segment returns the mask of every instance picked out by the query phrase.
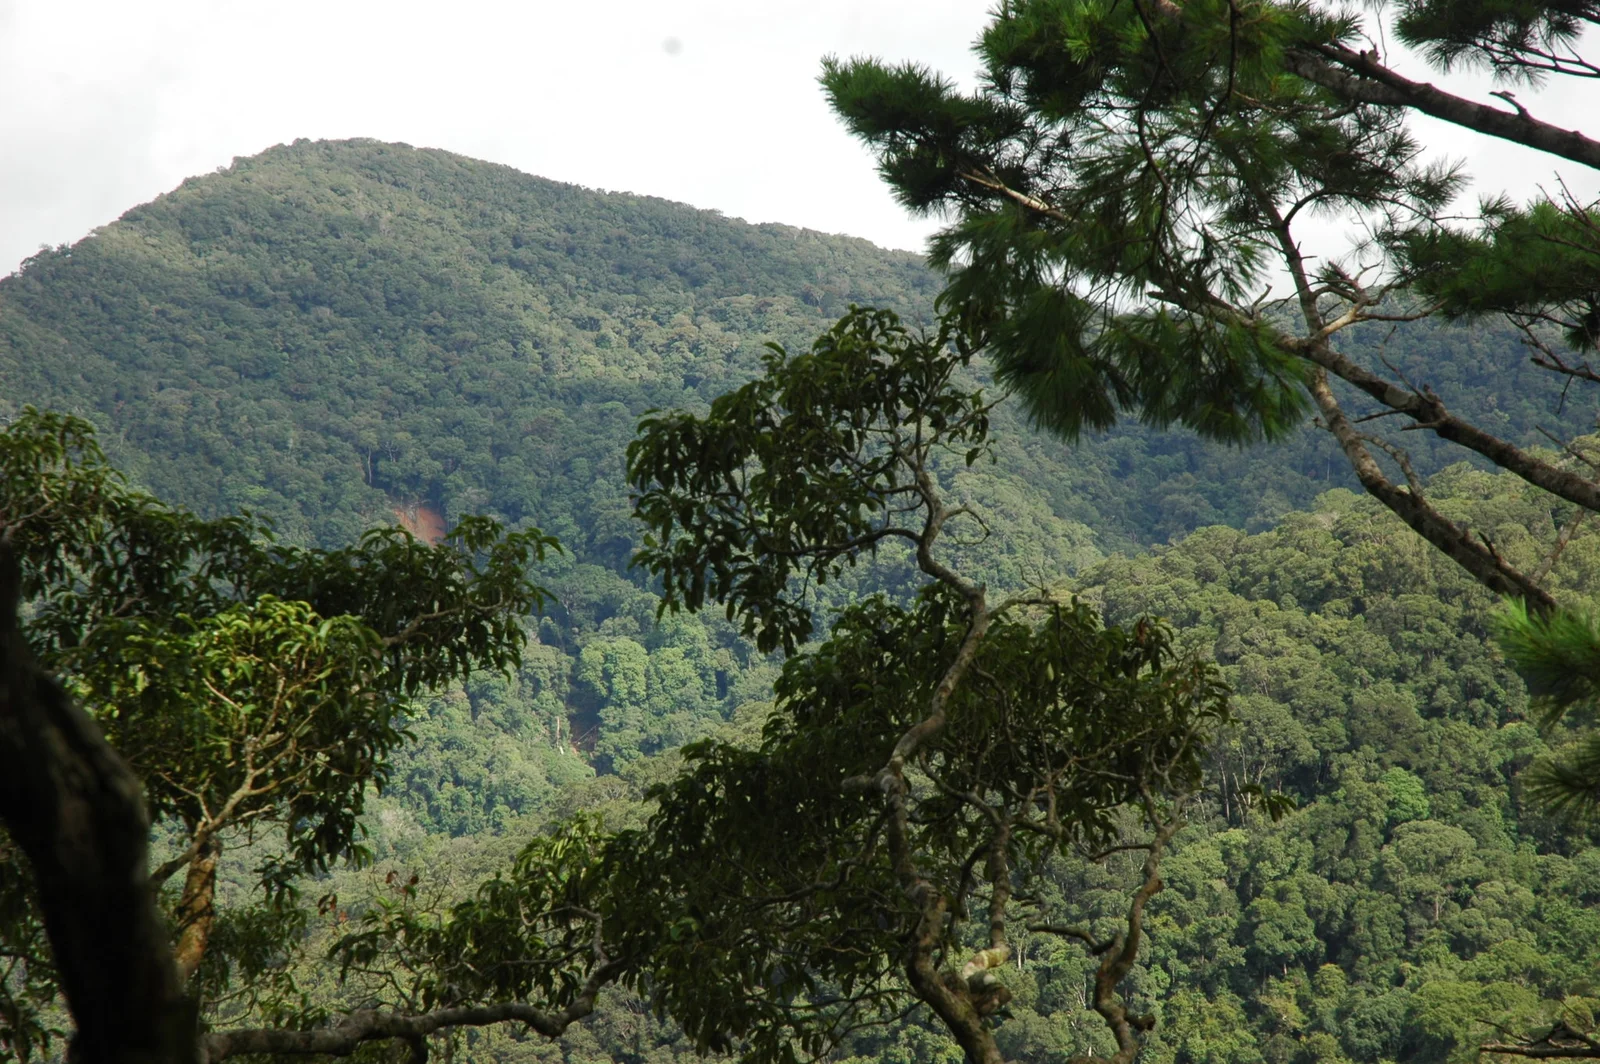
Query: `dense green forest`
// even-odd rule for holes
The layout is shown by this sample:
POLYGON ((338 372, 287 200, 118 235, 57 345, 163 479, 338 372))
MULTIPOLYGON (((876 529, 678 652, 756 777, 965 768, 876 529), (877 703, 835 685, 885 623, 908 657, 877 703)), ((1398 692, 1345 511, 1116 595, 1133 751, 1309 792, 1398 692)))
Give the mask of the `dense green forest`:
MULTIPOLYGON (((636 419, 649 408, 701 404, 752 375, 765 342, 801 347, 852 302, 882 305, 925 323, 939 282, 914 256, 884 252, 858 240, 735 221, 646 197, 595 193, 437 151, 359 141, 296 142, 194 180, 69 248, 42 252, 0 286, 0 417, 29 403, 87 416, 113 460, 157 496, 209 516, 248 510, 271 520, 286 541, 335 545, 399 514, 423 530, 475 512, 554 533, 571 552, 546 575, 561 599, 540 637, 582 666, 566 669, 570 729, 557 712, 543 727, 607 758, 674 745, 730 712, 750 661, 715 620, 687 621, 683 632, 653 630, 651 601, 626 567, 635 540, 620 463, 636 419), (699 678, 678 680, 673 710, 644 712, 625 693, 640 646, 678 648, 699 678)), ((1133 550, 1216 522, 1259 531, 1332 486, 1354 486, 1330 438, 1309 428, 1269 452, 1209 444, 1188 433, 1124 426, 1074 449, 1032 433, 1003 405, 996 463, 970 479, 978 499, 1002 520, 981 554, 994 579, 1009 586, 1071 573, 1117 550, 1133 550)), ((1428 325, 1372 338, 1399 367, 1421 373, 1443 396, 1502 411, 1500 429, 1521 442, 1584 419, 1576 404, 1561 407, 1559 382, 1503 357, 1512 333, 1428 325)), ((1438 465, 1429 440, 1415 441, 1422 472, 1438 465)), ((841 602, 865 585, 841 584, 841 602)))
MULTIPOLYGON (((626 826, 646 816, 645 790, 675 770, 677 746, 711 734, 750 742, 766 714, 777 669, 716 612, 657 618, 657 595, 627 563, 635 545, 622 458, 639 417, 652 407, 699 407, 755 374, 765 342, 800 348, 853 302, 893 307, 914 323, 930 323, 938 281, 915 257, 781 226, 754 226, 657 200, 571 188, 452 155, 372 142, 297 143, 194 180, 71 247, 42 252, 0 285, 0 417, 36 404, 92 419, 113 459, 156 495, 209 515, 254 510, 294 543, 334 545, 395 519, 427 531, 479 512, 555 534, 569 550, 538 570, 556 597, 513 675, 483 675, 417 703, 385 789, 367 808, 375 865, 331 871, 313 894, 337 899, 310 918, 305 955, 280 972, 314 1000, 357 1002, 371 987, 333 982, 318 949, 377 904, 443 906, 507 860, 526 833, 584 809, 626 826)), ((1465 1060, 1488 1033, 1598 1009, 1600 863, 1583 836, 1524 803, 1515 773, 1555 743, 1527 722, 1524 688, 1491 645, 1492 599, 1349 486, 1330 439, 1307 430, 1265 455, 1129 425, 1072 447, 1038 436, 1005 404, 995 415, 995 461, 950 474, 963 495, 982 505, 994 531, 962 556, 999 588, 1062 582, 1119 623, 1150 613, 1170 620, 1183 644, 1218 662, 1236 692, 1237 720, 1208 754, 1217 786, 1175 845, 1132 996, 1159 1017, 1145 1060, 1218 1064, 1465 1060), (1255 788, 1292 795, 1299 809, 1274 822, 1255 788)), ((1506 357, 1510 333, 1425 323, 1360 338, 1446 396, 1497 409, 1496 430, 1522 443, 1586 415, 1559 405, 1559 386, 1506 357)), ((1083 995, 1090 961, 1043 936, 1024 943, 1003 977, 1015 995, 999 1034, 1009 1059, 1042 1062, 1099 1045, 1103 1034, 1083 995)), ((616 995, 559 1043, 497 1029, 461 1035, 469 1060, 658 1061, 687 1058, 695 1048, 635 996, 616 995)), ((1416 453, 1439 504, 1475 512, 1508 555, 1527 550, 1554 515, 1517 481, 1441 460, 1423 440, 1416 453)), ((962 1059, 935 1027, 912 1022, 857 1034, 843 1054, 856 1063, 962 1059)), ((1129 868, 1062 861, 1049 888, 1111 919, 1129 868)), ((222 943, 247 941, 256 904, 243 851, 222 884, 222 943)), ((1594 597, 1600 538, 1592 529, 1571 541, 1551 576, 1556 588, 1594 597)), ((889 551, 825 591, 832 607, 877 588, 902 591, 903 561, 889 551)))
MULTIPOLYGON (((751 375, 764 342, 802 347, 853 302, 883 306, 927 323, 940 281, 912 255, 884 252, 861 241, 772 225, 754 226, 652 198, 592 192, 437 151, 358 141, 296 142, 191 181, 68 248, 43 251, 0 285, 0 417, 30 401, 94 419, 113 458, 160 496, 209 514, 249 509, 271 518, 290 540, 343 543, 399 506, 537 520, 587 560, 620 569, 631 539, 618 462, 637 416, 648 407, 702 403, 751 375)), ((994 474, 1058 518, 1092 528, 1102 551, 1149 544, 1212 522, 1263 528, 1331 486, 1347 485, 1333 445, 1311 430, 1270 454, 1206 444, 1183 432, 1153 433, 1132 425, 1073 449, 1015 432, 994 474)), ((1521 443, 1589 420, 1574 402, 1561 409, 1559 383, 1504 353, 1519 343, 1511 331, 1423 324, 1361 338, 1449 401, 1497 411, 1492 427, 1521 443)), ((1430 470, 1431 446, 1416 440, 1419 467, 1430 470)))
MULTIPOLYGON (((1552 744, 1527 720, 1521 681, 1499 661, 1486 623, 1494 602, 1371 501, 1337 489, 1265 533, 1210 527, 1176 545, 1090 567, 1072 586, 1118 621, 1154 612, 1221 664, 1236 693, 1238 719, 1211 753, 1219 784, 1166 863, 1146 965, 1134 975, 1135 997, 1160 1019, 1145 1060, 1178 1062, 1469 1061, 1495 1026, 1518 1030, 1562 1014, 1587 1018, 1600 1004, 1593 991, 1600 936, 1600 861, 1586 839, 1528 806, 1515 775, 1552 744), (1244 789, 1253 783, 1294 796, 1299 810, 1274 823, 1244 789)), ((515 766, 562 756, 545 746, 537 700, 494 683, 430 703, 416 743, 398 758, 400 786, 378 802, 378 865, 335 876, 341 898, 383 893, 385 876, 416 873, 445 893, 504 859, 510 841, 472 827, 486 822, 475 799, 466 814, 453 810, 430 783, 442 779, 463 801, 519 778, 535 818, 596 807, 621 824, 640 817, 643 789, 669 772, 672 758, 644 757, 619 772, 553 786, 515 766), (496 784, 465 777, 493 764, 496 784)), ((1069 944, 1034 935, 1005 976, 1017 995, 999 1034, 1008 1059, 1043 1064, 1098 1045, 1102 1027, 1083 997, 1091 963, 1069 944)), ((624 997, 604 1002, 596 1020, 557 1044, 500 1032, 467 1035, 475 1060, 662 1061, 692 1058, 694 1047, 624 997)), ((1438 496, 1457 506, 1490 502, 1514 551, 1517 531, 1549 520, 1518 483, 1460 468, 1435 481, 1438 496)), ((914 1025, 859 1036, 849 1051, 852 1062, 961 1061, 959 1049, 931 1027, 914 1025)), ((1115 919, 1127 866, 1062 863, 1050 887, 1102 919, 1115 919)), ((1594 595, 1600 535, 1577 537, 1557 571, 1558 587, 1594 595)), ((743 705, 723 731, 746 734, 764 706, 743 705)))

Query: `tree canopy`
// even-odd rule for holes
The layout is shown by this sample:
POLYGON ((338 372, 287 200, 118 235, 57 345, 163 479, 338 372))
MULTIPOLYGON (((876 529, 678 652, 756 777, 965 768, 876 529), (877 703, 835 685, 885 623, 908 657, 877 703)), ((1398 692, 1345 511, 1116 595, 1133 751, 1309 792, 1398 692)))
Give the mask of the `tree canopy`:
POLYGON ((1069 437, 1108 425, 1125 409, 1156 425, 1180 424, 1225 441, 1275 440, 1309 411, 1332 434, 1364 488, 1491 589, 1553 607, 1534 575, 1510 568, 1492 544, 1459 527, 1430 504, 1400 439, 1376 434, 1375 418, 1389 416, 1513 472, 1583 513, 1600 509, 1600 490, 1580 455, 1544 453, 1501 437, 1482 411, 1460 414, 1422 379, 1350 355, 1341 342, 1357 326, 1396 326, 1436 315, 1507 314, 1523 330, 1539 364, 1572 381, 1584 379, 1584 366, 1558 354, 1539 325, 1553 321, 1582 352, 1595 247, 1588 207, 1548 200, 1520 208, 1498 198, 1465 225, 1452 213, 1465 176, 1448 164, 1427 161, 1406 120, 1418 111, 1591 166, 1591 142, 1576 132, 1554 133, 1522 108, 1498 112, 1398 78, 1377 51, 1357 48, 1393 17, 1401 38, 1443 65, 1481 60, 1505 76, 1583 72, 1572 48, 1587 15, 1544 6, 1480 24, 1421 5, 1395 5, 1363 17, 1342 10, 1278 2, 1113 4, 1033 0, 1003 5, 979 41, 982 85, 969 95, 915 64, 891 68, 873 60, 829 61, 822 78, 838 113, 878 154, 881 173, 914 211, 950 211, 953 220, 933 240, 933 261, 950 275, 942 304, 985 335, 1002 379, 1015 384, 1038 422, 1069 437), (1312 255, 1303 245, 1305 227, 1317 216, 1336 216, 1367 236, 1344 255, 1312 255))
MULTIPOLYGON (((515 668, 524 644, 523 618, 546 600, 528 570, 556 543, 536 530, 506 533, 491 520, 465 520, 439 547, 422 543, 400 528, 377 529, 353 546, 333 551, 279 546, 266 525, 246 517, 202 520, 129 488, 106 462, 90 427, 79 419, 28 409, 0 435, 0 527, 19 568, 16 592, 27 608, 19 633, 44 671, 59 677, 138 776, 149 815, 179 831, 177 852, 148 873, 151 891, 185 873, 170 915, 179 977, 197 977, 213 994, 298 930, 294 902, 299 880, 336 859, 362 857, 360 820, 370 785, 383 783, 388 755, 404 740, 403 711, 409 697, 482 668, 515 668), (213 953, 218 865, 226 845, 248 846, 270 832, 281 833, 255 872, 267 900, 254 926, 235 937, 237 956, 213 953)), ((46 1032, 34 1014, 59 977, 30 926, 27 871, 8 861, 3 887, 13 919, 0 932, 23 960, 23 981, 2 983, 9 1038, 24 1056, 46 1032)))
MULTIPOLYGON (((551 1037, 590 1013, 606 984, 642 987, 703 1049, 737 1046, 748 1060, 791 1062, 921 1002, 976 1061, 1002 1061, 989 1019, 1011 995, 994 971, 1011 957, 1012 923, 1078 940, 1100 957, 1095 1003, 1115 1041, 1111 1060, 1130 1062, 1154 1020, 1129 1011, 1118 988, 1139 956, 1147 903, 1160 890, 1159 863, 1197 789, 1211 732, 1227 720, 1226 689, 1209 664, 1178 660, 1162 627, 1103 628, 1087 607, 1040 590, 996 601, 943 557, 948 524, 987 525, 979 509, 946 503, 942 482, 986 453, 987 404, 952 380, 965 358, 947 350, 949 335, 913 336, 888 312, 852 311, 802 356, 773 349, 764 377, 699 416, 680 412, 647 420, 629 459, 651 535, 640 559, 665 573, 663 609, 722 601, 759 641, 789 653, 759 745, 709 741, 684 750, 684 768, 647 794, 658 810, 640 827, 606 835, 583 819, 525 848, 512 870, 439 917, 414 917, 404 904, 382 906, 332 946, 348 978, 374 975, 401 994, 387 1010, 360 1009, 330 1027, 251 986, 266 1027, 205 1033, 198 1052, 208 1061, 252 1052, 347 1052, 366 1040, 401 1039, 421 1046, 436 1029, 518 1020, 551 1037), (1054 856, 1143 852, 1122 928, 1102 943, 1088 927, 1056 926, 1029 887, 1054 856), (797 654, 814 606, 796 576, 823 579, 891 535, 910 540, 927 585, 908 605, 874 596, 845 610, 820 646, 797 654), (962 930, 981 909, 986 932, 974 950, 962 930), (833 478, 837 492, 788 490, 833 478)), ((189 845, 151 877, 189 870, 173 916, 178 977, 213 1000, 234 973, 251 982, 250 959, 207 958, 222 842, 279 823, 287 850, 261 865, 268 898, 293 913, 293 879, 350 852, 361 800, 401 736, 386 692, 408 693, 478 663, 516 663, 508 620, 543 598, 524 574, 551 541, 470 522, 443 547, 423 547, 404 532, 378 532, 344 553, 278 548, 246 522, 203 523, 120 489, 81 422, 30 413, 6 433, 15 466, 37 474, 14 485, 8 524, 34 564, 34 616, 46 661, 65 672, 147 784, 152 812, 183 824, 189 845), (118 590, 106 603, 171 602, 172 612, 101 618, 95 588, 127 569, 167 597, 118 590), (391 597, 356 600, 383 613, 323 620, 316 610, 380 564, 391 597), (174 549, 126 552, 141 518, 190 532, 174 549), (196 532, 222 536, 235 552, 225 570, 195 548, 196 532), (307 596, 293 603, 258 588, 287 573, 307 596), (388 550, 445 574, 430 584, 395 563, 388 550), (70 629, 84 636, 62 651, 47 636, 70 629), (107 555, 77 552, 104 530, 107 555), (127 730, 147 702, 156 726, 127 730), (421 594, 396 609, 407 576, 421 594), (67 627, 55 615, 69 608, 89 619, 67 627)), ((284 947, 295 936, 292 918, 275 928, 284 947)), ((48 980, 43 957, 27 973, 48 980)), ((265 980, 281 996, 293 983, 265 980)))
MULTIPOLYGON (((1366 12, 1287 2, 1086 4, 1072 0, 1025 0, 1002 5, 978 42, 982 81, 972 94, 914 64, 828 60, 822 79, 838 114, 877 154, 881 173, 908 208, 951 215, 932 243, 933 260, 950 278, 940 303, 989 345, 1000 379, 1016 387, 1037 423, 1069 438, 1110 425, 1122 413, 1238 443, 1277 440, 1308 413, 1333 437, 1362 487, 1490 590, 1527 604, 1508 618, 1507 646, 1540 675, 1554 655, 1600 662, 1591 604, 1571 602, 1564 621, 1544 580, 1578 524, 1600 510, 1600 467, 1591 441, 1548 433, 1554 448, 1523 445, 1501 433, 1494 407, 1463 411, 1440 396, 1426 368, 1409 372, 1350 337, 1377 328, 1398 344, 1424 319, 1502 317, 1521 331, 1528 359, 1570 388, 1600 381, 1585 359, 1596 343, 1597 209, 1562 189, 1522 205, 1493 193, 1464 218, 1457 203, 1467 176, 1449 163, 1428 160, 1408 122, 1421 113, 1591 169, 1600 161, 1600 146, 1580 131, 1555 129, 1503 90, 1504 108, 1478 104, 1396 74, 1382 48, 1387 28, 1440 69, 1480 64, 1508 83, 1594 75, 1579 40, 1596 16, 1587 6, 1397 3, 1366 12), (1548 496, 1565 515, 1538 561, 1514 566, 1489 532, 1432 503, 1403 433, 1430 434, 1471 459, 1508 470, 1548 496), (1328 216, 1363 234, 1347 248, 1310 248, 1307 227, 1328 216)), ((1590 801, 1600 780, 1588 749, 1542 775, 1544 790, 1572 809, 1590 801)), ((1573 708, 1579 700, 1556 697, 1548 705, 1573 708)))

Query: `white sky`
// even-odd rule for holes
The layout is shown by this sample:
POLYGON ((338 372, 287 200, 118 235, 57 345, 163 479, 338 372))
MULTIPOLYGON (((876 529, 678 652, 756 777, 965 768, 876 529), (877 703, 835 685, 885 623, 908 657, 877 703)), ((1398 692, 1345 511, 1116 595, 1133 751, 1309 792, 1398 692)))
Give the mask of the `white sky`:
MULTIPOLYGON (((831 117, 815 81, 823 54, 872 54, 891 60, 914 59, 970 84, 970 44, 986 21, 991 0, 618 0, 605 3, 534 0, 0 0, 0 275, 45 244, 68 243, 191 176, 295 138, 371 137, 449 150, 586 186, 662 196, 754 221, 774 221, 866 237, 881 245, 919 250, 932 222, 908 218, 880 185, 868 156, 831 117)), ((1526 193, 1554 176, 1551 161, 1514 147, 1465 138, 1443 127, 1420 127, 1431 146, 1466 160, 1486 186, 1526 193)), ((1580 127, 1600 102, 1600 90, 1580 82, 1543 95, 1517 90, 1539 116, 1580 127)), ((1487 83, 1465 88, 1486 103, 1487 83)))

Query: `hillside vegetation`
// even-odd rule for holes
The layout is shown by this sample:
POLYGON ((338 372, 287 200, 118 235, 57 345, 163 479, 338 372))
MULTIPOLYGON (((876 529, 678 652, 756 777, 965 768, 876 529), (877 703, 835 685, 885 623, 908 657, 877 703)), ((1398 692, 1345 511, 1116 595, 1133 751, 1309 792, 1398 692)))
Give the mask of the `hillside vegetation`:
MULTIPOLYGON (((289 540, 340 543, 396 511, 492 512, 543 524, 586 560, 621 569, 632 534, 620 485, 620 452, 645 408, 702 403, 753 374, 764 342, 802 346, 853 302, 883 306, 925 323, 940 282, 915 256, 779 225, 753 225, 649 197, 594 192, 438 151, 367 141, 299 142, 190 181, 74 245, 40 253, 0 287, 0 417, 29 402, 81 414, 98 423, 111 456, 160 496, 210 514, 247 508, 272 518, 289 540)), ((1332 443, 1309 431, 1269 458, 1130 426, 1075 451, 1019 433, 996 478, 1021 485, 1058 519, 1088 525, 1104 550, 1150 543, 1215 522, 1260 528, 1342 480, 1332 443)), ((1535 372, 1503 369, 1509 334, 1425 327, 1365 338, 1446 397, 1501 410, 1499 428, 1517 440, 1538 440, 1538 426, 1583 421, 1578 410, 1557 418, 1559 389, 1535 372)), ((1428 468, 1429 444, 1416 440, 1421 467, 1428 468)))
MULTIPOLYGON (((1073 586, 1117 623, 1152 614, 1169 617, 1187 646, 1217 661, 1235 692, 1236 720, 1210 752, 1215 791, 1199 804, 1162 871, 1167 887, 1154 901, 1150 943, 1132 979, 1132 1003, 1158 1018, 1144 1061, 1175 1064, 1464 1063, 1498 1026, 1514 1030, 1595 1015, 1600 926, 1600 864, 1590 838, 1544 816, 1519 790, 1518 772, 1567 737, 1541 734, 1526 718, 1527 699, 1519 679, 1500 660, 1487 625, 1494 601, 1370 500, 1336 488, 1265 533, 1211 527, 1144 556, 1114 558, 1086 571, 1073 586), (1250 784, 1291 795, 1299 807, 1277 823, 1260 810, 1250 784)), ((334 877, 341 898, 384 897, 386 877, 416 874, 441 897, 461 889, 507 854, 510 841, 484 832, 475 797, 516 786, 510 757, 535 758, 543 747, 525 695, 547 677, 537 664, 509 687, 497 681, 430 702, 414 744, 398 758, 400 785, 378 804, 380 859, 374 869, 334 877), (444 798, 420 784, 454 774, 458 782, 444 798)), ((1084 996, 1094 962, 1073 944, 1040 934, 1024 938, 1005 977, 1015 996, 998 1036, 1009 1061, 1044 1064, 1105 1046, 1103 1026, 1084 996)), ((663 1062, 693 1060, 693 1045, 629 997, 606 1000, 594 1022, 555 1044, 496 1031, 466 1035, 474 1061, 663 1062)), ((527 797, 537 819, 593 808, 617 824, 637 823, 649 810, 643 791, 673 771, 675 754, 634 759, 614 775, 569 780, 527 797)), ((1434 497, 1450 508, 1492 513, 1506 549, 1520 559, 1550 515, 1518 480, 1458 468, 1434 480, 1434 497)), ((1064 860, 1044 886, 1049 904, 1115 928, 1136 861, 1117 858, 1099 866, 1064 860)), ((916 1022, 858 1035, 842 1056, 853 1064, 961 1063, 961 1051, 932 1025, 916 1022)), ((1552 576, 1557 588, 1590 597, 1600 591, 1600 534, 1577 535, 1552 576)), ((717 733, 748 738, 768 707, 750 700, 717 733)), ((331 917, 313 935, 338 933, 331 917)))
MULTIPOLYGON (((556 534, 569 550, 538 574, 559 596, 514 676, 486 676, 419 702, 370 825, 378 865, 332 873, 325 893, 345 900, 312 918, 299 986, 319 1002, 348 996, 317 963, 324 943, 415 872, 422 904, 443 905, 509 856, 519 835, 583 808, 628 825, 647 814, 643 792, 674 769, 678 745, 711 734, 749 738, 764 718, 776 669, 715 612, 656 618, 657 597, 627 565, 634 542, 621 455, 646 409, 705 404, 755 374, 765 342, 801 348, 852 303, 886 306, 926 323, 940 282, 913 256, 779 225, 754 226, 655 199, 582 190, 441 152, 356 140, 286 145, 190 182, 71 247, 42 252, 0 285, 0 418, 32 403, 88 416, 114 460, 157 496, 210 515, 249 509, 272 519, 291 543, 342 544, 373 523, 407 520, 424 529, 479 511, 556 534)), ((1179 841, 1132 998, 1159 1018, 1147 1060, 1215 1064, 1465 1060, 1493 1022, 1521 1030, 1560 1011, 1592 1015, 1600 944, 1600 866, 1583 835, 1529 811, 1515 774, 1563 735, 1543 737, 1524 718, 1526 696, 1487 635, 1491 600, 1370 502, 1347 492, 1325 435, 1307 430, 1267 456, 1131 426, 1073 448, 1037 437, 1004 405, 994 424, 996 462, 951 474, 957 493, 981 506, 993 530, 967 557, 996 586, 1066 581, 1118 623, 1149 613, 1170 619, 1183 643, 1218 661, 1235 689, 1238 721, 1210 754, 1218 789, 1179 841), (1300 808, 1278 823, 1260 813, 1252 786, 1293 795, 1300 808)), ((1360 338, 1449 398, 1495 403, 1501 432, 1522 442, 1578 418, 1538 374, 1502 369, 1508 335, 1421 325, 1360 338)), ((1009 1058, 1041 1064, 1093 1046, 1103 1034, 1084 997, 1086 958, 1041 936, 1004 973, 1016 996, 1001 1029, 1009 1058)), ((557 1044, 498 1030, 463 1035, 472 1060, 658 1063, 693 1051, 635 997, 614 996, 591 1023, 557 1044)), ((1460 465, 1441 471, 1425 439, 1415 454, 1445 506, 1470 507, 1513 555, 1554 517, 1518 483, 1460 465)), ((960 1061, 952 1043, 915 1021, 859 1035, 847 1050, 857 1062, 960 1061)), ((1130 868, 1064 863, 1049 888, 1111 919, 1130 868)), ((1551 577, 1562 590, 1595 596, 1600 535, 1576 536, 1551 577)), ((835 604, 898 579, 888 553, 829 589, 835 604)), ((219 892, 244 942, 254 901, 236 875, 219 892)))

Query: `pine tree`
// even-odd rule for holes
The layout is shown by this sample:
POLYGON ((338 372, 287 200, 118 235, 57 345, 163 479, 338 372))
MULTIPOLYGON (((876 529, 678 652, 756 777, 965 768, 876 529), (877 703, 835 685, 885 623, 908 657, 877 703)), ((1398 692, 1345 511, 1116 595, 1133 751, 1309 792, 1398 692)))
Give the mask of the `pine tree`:
MULTIPOLYGON (((1592 0, 1520 3, 1408 0, 1367 12, 1281 0, 1006 0, 976 43, 982 80, 970 94, 919 65, 827 59, 821 80, 838 115, 876 154, 880 171, 905 207, 949 219, 930 243, 932 261, 949 276, 941 306, 986 343, 1000 378, 1015 389, 1039 424, 1070 440, 1129 414, 1155 426, 1179 425, 1238 445, 1279 439, 1309 413, 1334 437, 1363 488, 1482 584, 1510 600, 1501 642, 1546 709, 1546 724, 1593 709, 1600 645, 1593 614, 1552 594, 1547 577, 1578 524, 1600 510, 1600 452, 1591 439, 1557 440, 1556 451, 1520 445, 1491 431, 1492 411, 1456 411, 1429 384, 1352 354, 1351 334, 1366 322, 1393 329, 1418 319, 1504 317, 1520 330, 1535 364, 1572 386, 1600 384, 1589 358, 1600 343, 1600 204, 1581 203, 1564 186, 1525 205, 1496 195, 1463 221, 1456 202, 1465 178, 1457 167, 1427 162, 1412 127, 1418 114, 1543 152, 1553 161, 1600 168, 1600 140, 1539 120, 1509 87, 1531 90, 1558 78, 1600 76, 1578 48, 1600 14, 1592 0), (1507 559, 1485 531, 1461 524, 1435 506, 1405 447, 1407 431, 1424 432, 1517 476, 1548 497, 1559 530, 1543 561, 1530 566, 1507 559), (1393 39, 1422 54, 1435 70, 1486 67, 1505 85, 1491 106, 1398 74, 1382 42, 1393 39), (1366 234, 1340 258, 1313 257, 1303 243, 1308 220, 1331 215, 1366 234)), ((1592 733, 1565 756, 1536 767, 1530 786, 1553 810, 1592 813, 1600 796, 1600 737, 1592 733)), ((1538 1044, 1510 1043, 1497 1051, 1538 1055, 1538 1044)), ((1600 1055, 1592 1038, 1565 1055, 1600 1055)))
POLYGON ((1504 315, 1523 331, 1536 364, 1574 384, 1600 383, 1586 358, 1600 338, 1600 212, 1565 195, 1519 206, 1500 196, 1463 223, 1452 214, 1465 176, 1453 167, 1426 162, 1410 121, 1420 113, 1592 168, 1600 161, 1600 142, 1539 121, 1507 91, 1504 108, 1476 103, 1397 75, 1368 39, 1384 40, 1377 19, 1440 68, 1481 64, 1510 82, 1600 74, 1574 50, 1595 6, 1405 3, 1370 17, 1278 0, 1137 0, 1130 4, 1071 0, 1016 0, 1002 5, 977 44, 983 80, 972 94, 919 66, 828 59, 821 79, 838 114, 876 153, 881 173, 907 208, 950 218, 930 243, 933 261, 948 274, 943 306, 983 336, 1001 378, 1017 390, 1038 423, 1069 439, 1130 414, 1156 426, 1183 425, 1211 438, 1240 444, 1279 439, 1310 413, 1335 438, 1363 487, 1485 586, 1547 616, 1558 604, 1544 583, 1549 564, 1526 571, 1504 556, 1485 533, 1463 526, 1433 505, 1405 447, 1405 430, 1424 431, 1527 480, 1573 523, 1600 509, 1600 452, 1578 439, 1556 453, 1517 444, 1490 431, 1489 411, 1455 411, 1427 384, 1350 354, 1341 342, 1360 324, 1504 315), (1312 257, 1301 243, 1307 221, 1332 214, 1368 235, 1342 259, 1312 257))

